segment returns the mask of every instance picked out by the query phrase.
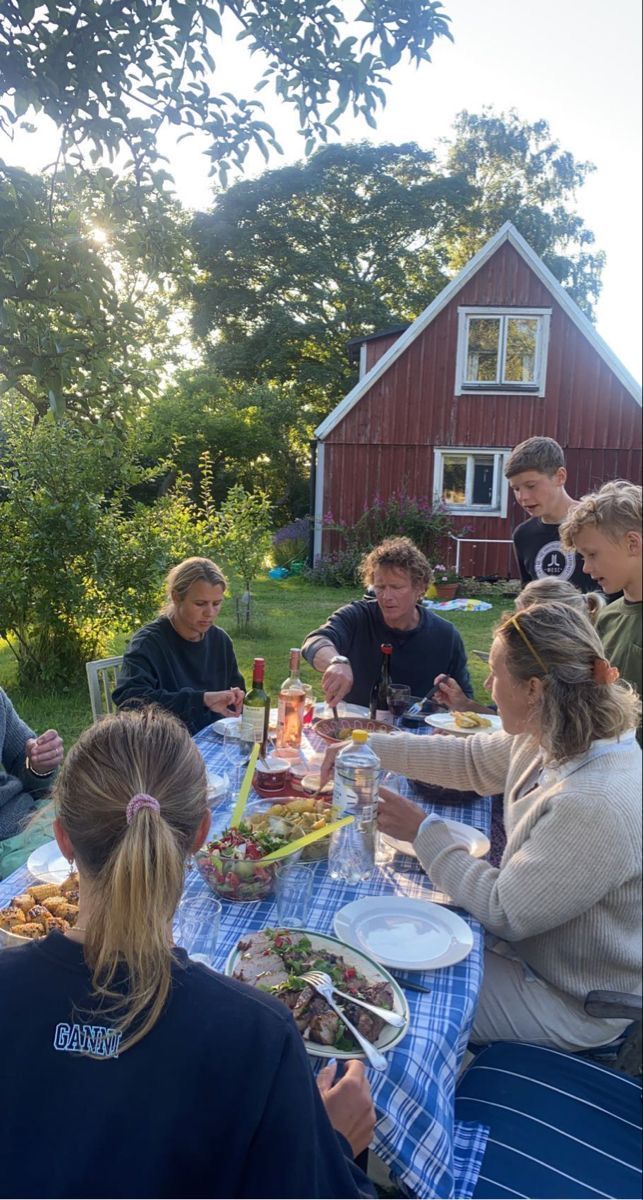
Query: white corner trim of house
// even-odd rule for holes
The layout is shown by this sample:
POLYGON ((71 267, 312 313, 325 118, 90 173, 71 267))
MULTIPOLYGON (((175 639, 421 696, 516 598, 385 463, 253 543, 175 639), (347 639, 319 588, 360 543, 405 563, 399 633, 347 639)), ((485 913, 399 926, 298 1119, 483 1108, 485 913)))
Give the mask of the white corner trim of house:
POLYGON ((638 404, 642 404, 641 387, 599 334, 591 323, 512 223, 508 221, 489 240, 382 356, 316 429, 315 436, 318 440, 318 455, 325 439, 362 397, 435 318, 465 284, 488 260, 503 242, 508 241, 527 263, 567 315, 638 404))

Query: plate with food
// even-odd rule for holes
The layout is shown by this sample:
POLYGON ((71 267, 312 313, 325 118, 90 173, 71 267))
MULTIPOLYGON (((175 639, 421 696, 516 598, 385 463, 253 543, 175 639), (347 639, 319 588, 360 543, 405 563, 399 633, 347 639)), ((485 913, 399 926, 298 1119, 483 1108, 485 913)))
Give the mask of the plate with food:
POLYGON ((326 718, 316 721, 313 725, 313 732, 329 744, 341 744, 350 741, 353 730, 364 730, 368 733, 394 733, 394 726, 385 722, 362 717, 346 716, 347 717, 326 718))
POLYGON ((61 883, 45 883, 31 886, 24 892, 14 897, 8 906, 0 908, 0 944, 10 947, 24 945, 26 941, 44 937, 54 929, 64 932, 74 926, 78 912, 78 877, 76 873, 69 874, 69 865, 67 864, 67 878, 61 883))
POLYGON ((61 852, 56 841, 53 840, 42 845, 32 852, 27 861, 27 868, 32 876, 43 883, 63 883, 75 868, 61 852))
POLYGON ((409 971, 435 969, 453 965, 466 957, 473 949, 473 934, 468 924, 458 914, 438 903, 401 896, 386 895, 378 896, 371 895, 347 904, 334 915, 334 927, 337 937, 367 954, 384 966, 409 971))
MULTIPOLYGON (((321 798, 299 798, 295 797, 273 804, 270 808, 257 812, 246 813, 247 823, 254 833, 262 833, 285 838, 287 842, 292 842, 337 820, 339 814, 328 801, 321 798)), ((322 838, 301 849, 301 859, 306 862, 327 857, 329 838, 322 838)))
POLYGON ((274 996, 289 1008, 302 1035, 308 1053, 315 1057, 344 1059, 364 1057, 364 1053, 323 998, 298 976, 313 969, 328 972, 338 990, 400 1014, 404 1019, 404 1025, 397 1029, 358 1006, 334 996, 337 1004, 346 1006, 346 1014, 364 1036, 381 1051, 390 1050, 402 1040, 408 1030, 409 1008, 402 989, 390 974, 365 953, 334 938, 314 931, 267 928, 261 931, 252 931, 242 937, 226 961, 224 973, 274 996))
MULTIPOLYGON (((490 850, 490 842, 488 837, 480 831, 462 822, 448 818, 441 818, 448 827, 465 845, 469 853, 474 857, 483 857, 490 850)), ((385 834, 381 834, 383 841, 398 851, 412 857, 418 857, 412 843, 400 840, 385 834)))
POLYGON ((468 735, 478 733, 493 733, 503 729, 501 718, 495 714, 485 714, 469 711, 451 711, 444 713, 433 713, 424 717, 425 723, 441 731, 456 735, 468 735))

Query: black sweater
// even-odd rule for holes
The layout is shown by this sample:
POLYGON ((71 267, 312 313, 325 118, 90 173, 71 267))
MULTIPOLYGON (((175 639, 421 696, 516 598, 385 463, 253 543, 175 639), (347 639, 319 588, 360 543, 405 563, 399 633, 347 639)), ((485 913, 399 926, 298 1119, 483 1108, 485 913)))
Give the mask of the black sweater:
POLYGON ((167 617, 159 617, 135 633, 125 654, 113 698, 119 708, 139 702, 155 703, 179 716, 193 735, 206 726, 219 719, 221 714, 215 713, 203 704, 203 694, 207 691, 223 691, 235 686, 245 689, 244 680, 238 669, 232 641, 222 629, 212 626, 201 641, 193 642, 179 636, 167 617))
POLYGON ((80 945, 55 932, 42 941, 0 955, 0 1027, 6 1034, 0 1059, 0 1080, 4 1099, 0 1192, 3 1196, 36 1197, 353 1197, 373 1194, 366 1179, 349 1157, 349 1145, 333 1131, 323 1107, 301 1039, 287 1008, 275 1000, 190 961, 178 950, 169 1002, 155 1026, 140 1042, 119 1056, 117 1031, 91 1008, 91 977, 80 945), (97 1059, 78 1052, 90 1047, 103 1055, 97 1059))
POLYGON ((422 606, 418 606, 419 622, 415 628, 407 631, 392 629, 386 625, 377 602, 361 600, 344 606, 331 615, 323 626, 307 635, 303 648, 304 657, 311 665, 317 651, 324 640, 330 641, 340 654, 349 658, 354 678, 353 687, 344 700, 368 707, 373 683, 379 672, 381 660, 380 645, 386 641, 393 646, 391 661, 391 682, 410 685, 412 695, 423 697, 432 686, 436 675, 443 673, 452 676, 470 697, 472 691, 462 639, 453 625, 422 606))

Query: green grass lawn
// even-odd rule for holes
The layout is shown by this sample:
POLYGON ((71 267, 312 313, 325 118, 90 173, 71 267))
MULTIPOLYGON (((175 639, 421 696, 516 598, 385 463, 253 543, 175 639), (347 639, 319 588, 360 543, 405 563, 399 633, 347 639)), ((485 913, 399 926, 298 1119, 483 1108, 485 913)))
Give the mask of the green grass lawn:
MULTIPOLYGON (((240 668, 249 685, 253 658, 260 655, 266 658, 266 674, 268 689, 273 696, 288 673, 288 652, 291 647, 300 645, 308 632, 318 626, 338 606, 362 595, 359 588, 343 589, 314 587, 299 578, 294 577, 286 580, 257 582, 253 588, 255 610, 252 629, 246 634, 237 632, 233 597, 226 601, 219 624, 233 637, 240 668)), ((74 686, 56 693, 26 692, 17 687, 14 655, 5 642, 0 642, 0 685, 8 692, 21 716, 39 733, 50 727, 58 728, 68 748, 91 720, 89 698, 86 686, 74 686)), ((487 649, 491 642, 492 630, 502 612, 511 608, 511 601, 494 601, 492 610, 480 613, 443 613, 459 629, 469 656, 469 665, 477 699, 485 700, 483 684, 486 673, 484 663, 469 654, 474 649, 487 649)), ((318 696, 320 676, 305 664, 301 676, 312 683, 318 696)), ((109 648, 109 654, 122 654, 127 638, 120 634, 109 648)))

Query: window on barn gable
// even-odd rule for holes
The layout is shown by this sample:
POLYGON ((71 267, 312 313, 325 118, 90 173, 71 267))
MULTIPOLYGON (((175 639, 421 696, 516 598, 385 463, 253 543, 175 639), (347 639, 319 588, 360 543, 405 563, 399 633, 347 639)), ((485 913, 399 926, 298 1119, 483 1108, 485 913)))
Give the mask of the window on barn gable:
POLYGON ((500 308, 496 309, 467 307, 458 309, 459 319, 455 390, 456 394, 483 392, 487 394, 500 394, 508 392, 543 395, 545 386, 548 334, 551 310, 537 309, 500 308))
POLYGON ((443 504, 455 514, 506 516, 508 490, 504 472, 504 464, 510 450, 495 448, 443 448, 434 450, 434 500, 443 504))

